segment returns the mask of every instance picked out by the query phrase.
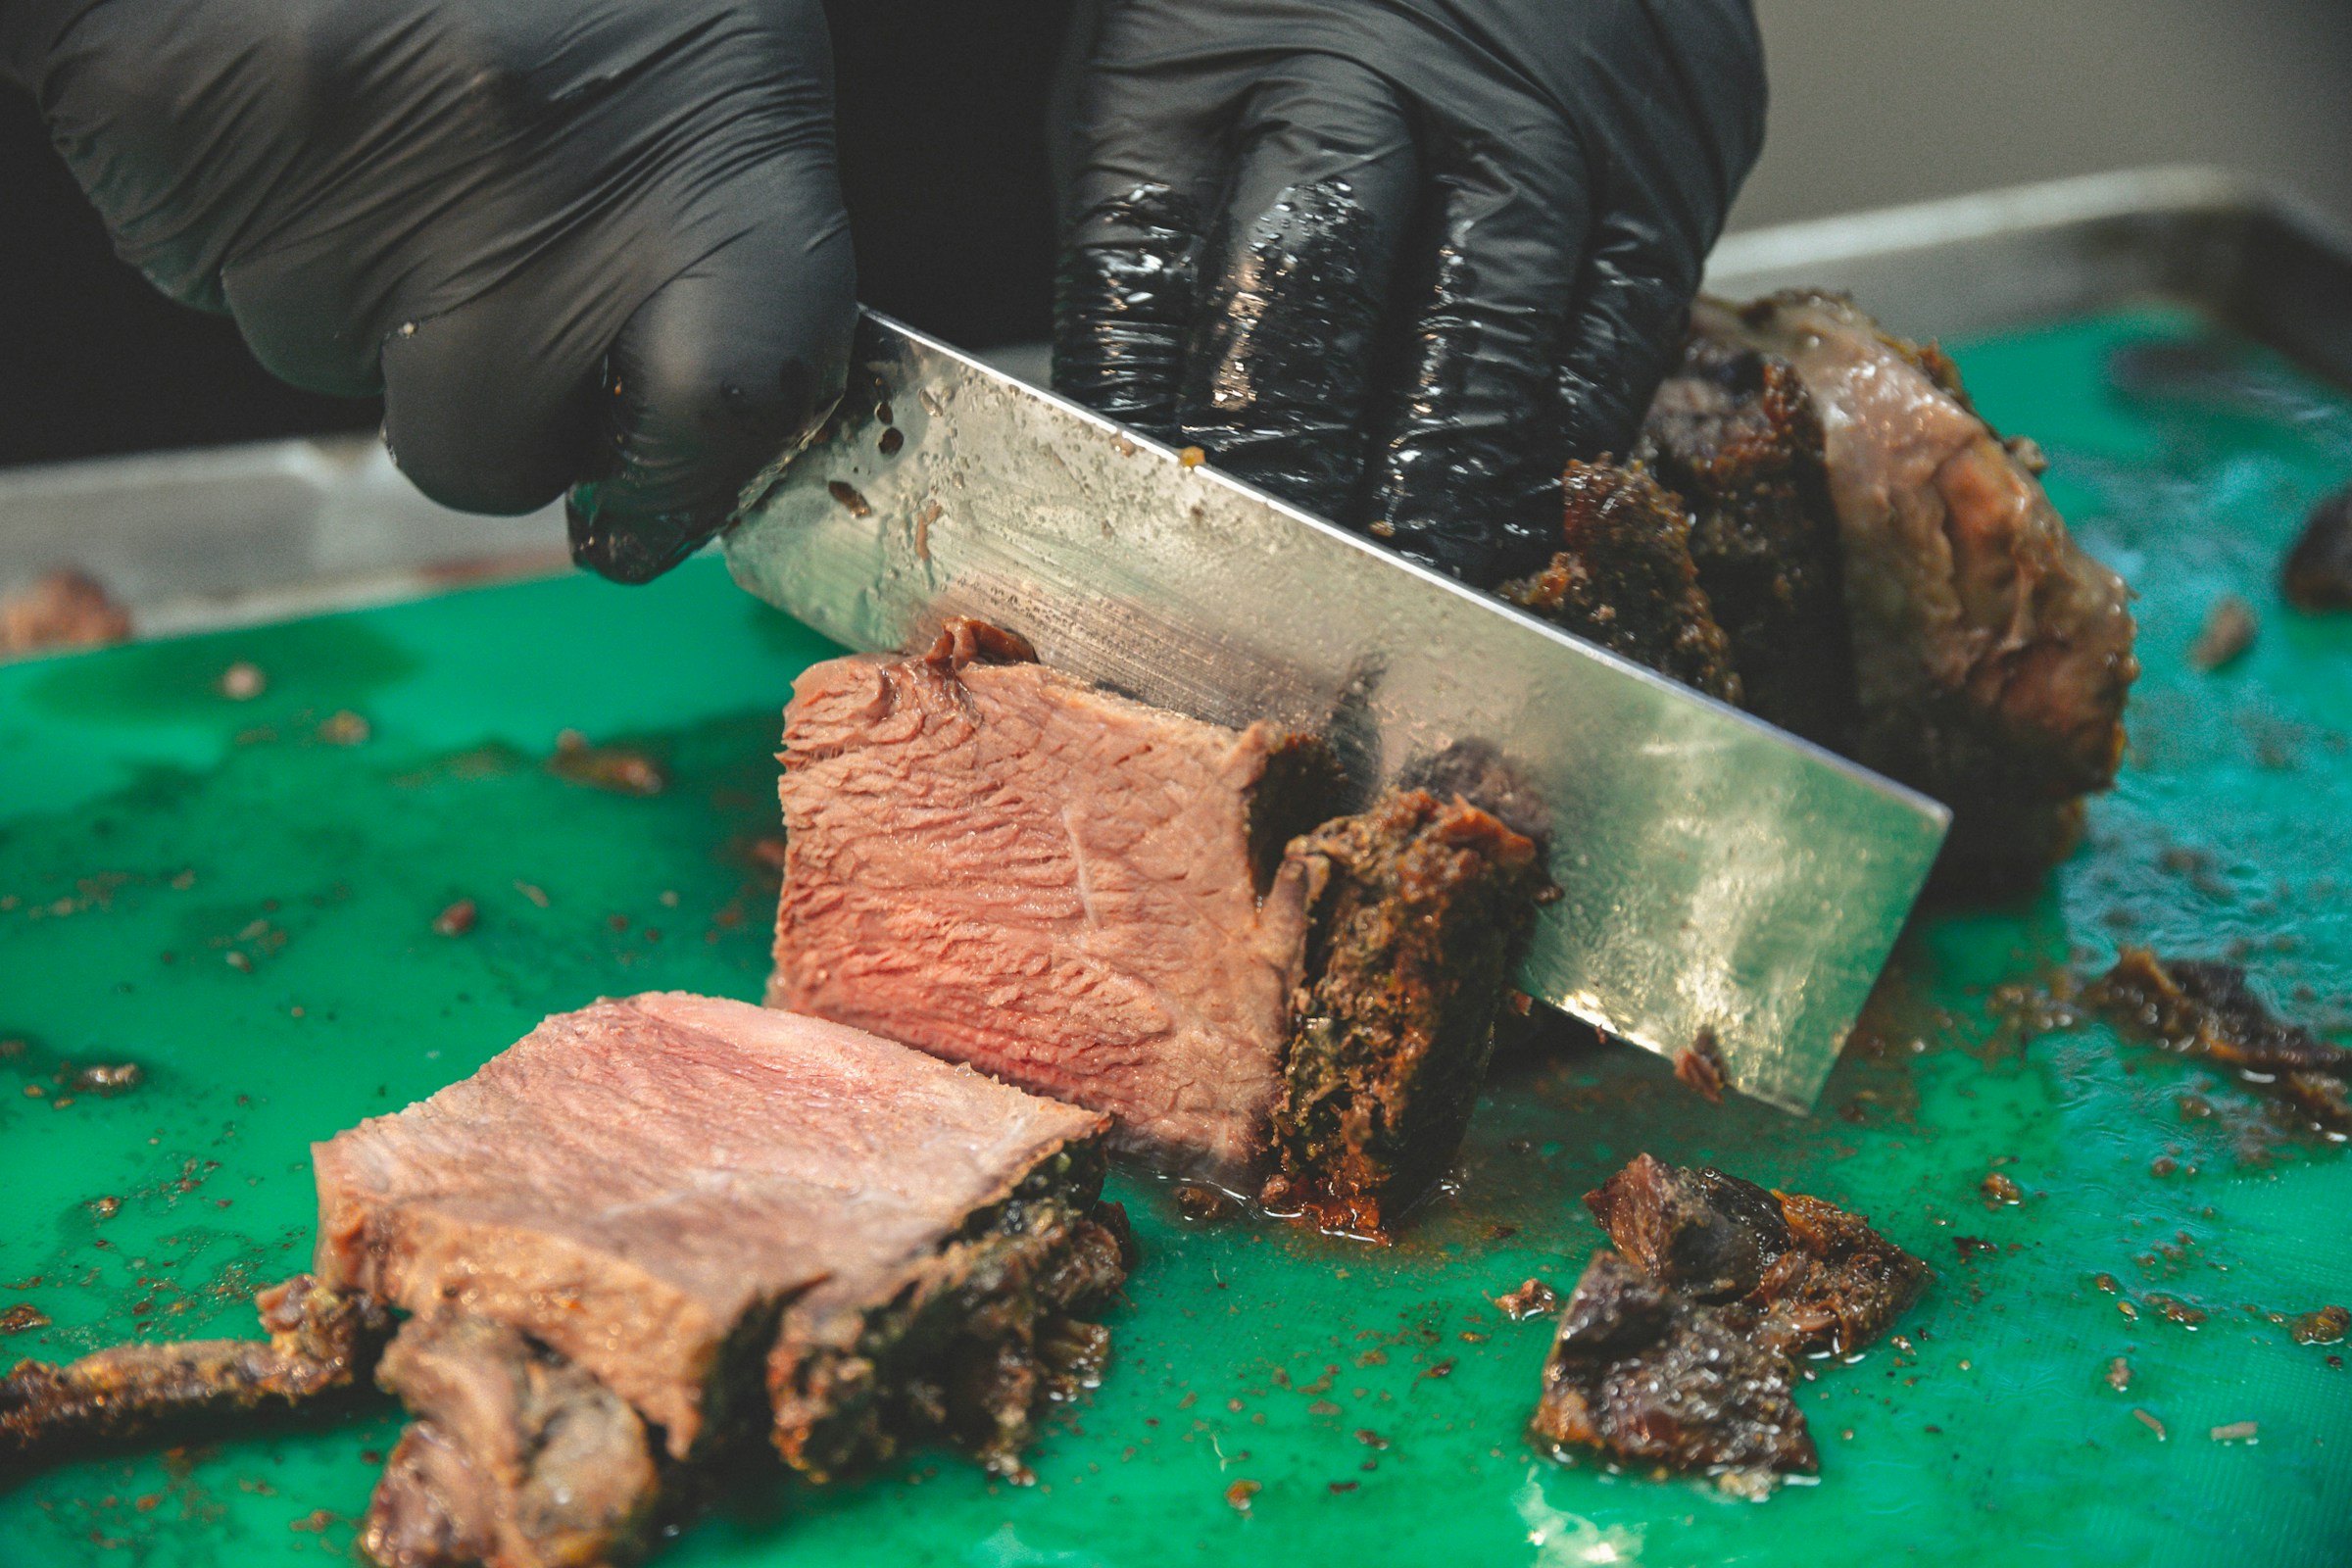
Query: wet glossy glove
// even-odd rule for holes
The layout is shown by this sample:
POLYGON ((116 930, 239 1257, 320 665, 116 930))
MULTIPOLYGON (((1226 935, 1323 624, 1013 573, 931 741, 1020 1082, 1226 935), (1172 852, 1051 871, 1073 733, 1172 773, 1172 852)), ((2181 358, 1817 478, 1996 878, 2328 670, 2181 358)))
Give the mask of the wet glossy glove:
POLYGON ((1704 257, 1762 140, 1764 93, 1760 44, 1747 0, 1102 0, 1084 50, 1070 129, 1068 237, 1056 292, 1055 383, 1068 394, 1163 438, 1205 447, 1220 466, 1481 584, 1533 565, 1557 546, 1562 460, 1625 449, 1679 339, 1704 257))
POLYGON ((833 154, 830 45, 819 0, 0 0, 0 69, 33 89, 55 139, 127 258, 178 301, 232 314, 260 361, 288 381, 324 392, 385 394, 385 437, 402 468, 434 499, 471 511, 518 514, 568 490, 574 558, 611 577, 641 582, 675 564, 724 522, 745 484, 827 411, 845 378, 855 275, 833 154))

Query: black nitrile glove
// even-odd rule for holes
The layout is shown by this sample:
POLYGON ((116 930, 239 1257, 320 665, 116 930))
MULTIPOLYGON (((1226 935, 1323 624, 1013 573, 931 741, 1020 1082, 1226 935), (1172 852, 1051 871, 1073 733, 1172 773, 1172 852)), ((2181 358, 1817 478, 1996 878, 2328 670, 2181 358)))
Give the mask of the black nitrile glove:
POLYGON ((385 394, 385 440, 404 471, 437 501, 475 512, 519 514, 568 490, 573 556, 611 578, 642 582, 676 564, 725 522, 746 484, 823 416, 843 386, 854 314, 854 267, 833 154, 830 43, 819 0, 0 0, 0 71, 31 87, 59 146, 127 258, 175 300, 233 315, 256 356, 282 378, 318 391, 385 394))
POLYGON ((1760 43, 1748 0, 1100 0, 1076 87, 1069 153, 1069 234, 1057 287, 1054 382, 1065 393, 1163 439, 1202 446, 1227 470, 1482 585, 1544 561, 1559 539, 1559 475, 1566 457, 1625 451, 1679 341, 1703 260, 1761 143, 1765 95, 1760 43))

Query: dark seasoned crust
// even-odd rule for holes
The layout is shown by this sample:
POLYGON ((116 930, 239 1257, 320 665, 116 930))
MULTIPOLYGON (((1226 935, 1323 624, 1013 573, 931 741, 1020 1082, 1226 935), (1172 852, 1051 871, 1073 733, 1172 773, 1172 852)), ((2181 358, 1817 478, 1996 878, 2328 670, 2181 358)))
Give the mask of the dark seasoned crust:
POLYGON ((2308 1029, 2278 1019, 2248 986, 2243 969, 2222 962, 2158 958, 2149 949, 2125 948, 2111 971, 2090 989, 2086 998, 2127 1026, 2181 1054, 2236 1069, 2247 1082, 2284 1102, 2321 1130, 2352 1132, 2352 1103, 2347 1102, 2347 1080, 2352 1078, 2352 1053, 2319 1038, 2308 1029))
POLYGON ((2308 612, 2352 611, 2352 487, 2324 499, 2311 513, 2303 530, 2281 565, 2281 590, 2290 603, 2308 612))
POLYGON ((1793 367, 1781 357, 1700 334, 1688 342, 1682 364, 1663 384, 1647 416, 1640 455, 1691 512, 1690 551, 1701 586, 1728 639, 1747 708, 1769 721, 1834 749, 1850 747, 1859 715, 1836 517, 1831 501, 1820 419, 1793 367))
POLYGON ((195 1429, 225 1417, 287 1411, 349 1391, 375 1361, 390 1328, 384 1308, 365 1295, 334 1292, 306 1274, 262 1291, 255 1298, 269 1341, 209 1341, 114 1347, 60 1367, 25 1359, 0 1382, 0 1455, 46 1459, 91 1445, 111 1444, 195 1429))
POLYGON ((1547 881, 1535 843, 1458 797, 1447 803, 1423 790, 1390 790, 1362 813, 1334 819, 1290 845, 1289 859, 1304 871, 1308 927, 1300 977, 1293 991, 1291 1039, 1274 1125, 1281 1165, 1261 1196, 1277 1211, 1306 1211, 1329 1229, 1376 1237, 1430 1188, 1459 1148, 1491 1055, 1494 1018, 1547 881))
POLYGON ((451 1310, 407 1322, 378 1365, 378 1381, 418 1418, 404 1434, 376 1487, 362 1532, 362 1547, 384 1568, 454 1568, 488 1560, 504 1568, 567 1568, 625 1560, 643 1544, 663 1480, 652 1434, 636 1411, 581 1368, 510 1327, 451 1310))
POLYGON ((1742 1305, 1708 1305, 1641 1272, 1615 1251, 1596 1251, 1571 1297, 1544 1373, 1543 1393, 1531 1431, 1553 1449, 1592 1446, 1628 1459, 1683 1470, 1711 1468, 1811 1472, 1819 1464, 1812 1441, 1791 1393, 1797 1374, 1787 1350, 1756 1333, 1757 1314, 1742 1305))
POLYGON ((1541 572, 1500 585, 1498 595, 1579 635, 1716 698, 1737 703, 1742 694, 1724 630, 1717 622, 1692 562, 1690 519, 1679 502, 1639 463, 1624 466, 1604 462, 1570 462, 1562 480, 1564 547, 1541 572))
POLYGON ((1564 1311, 1533 1425, 1535 1437, 1555 1448, 1578 1445, 1671 1468, 1744 1471, 1812 1470, 1816 1454, 1792 1396, 1795 1355, 1851 1350, 1883 1334, 1915 1297, 1927 1274, 1926 1265, 1876 1232, 1865 1219, 1809 1197, 1777 1193, 1712 1169, 1680 1169, 1642 1154, 1585 1199, 1618 1250, 1596 1252, 1564 1311))
POLYGON ((973 1216, 958 1236, 886 1299, 862 1302, 815 1301, 787 1310, 765 1373, 773 1413, 772 1442, 789 1465, 818 1481, 888 1458, 913 1443, 944 1437, 1001 1475, 1026 1480, 1022 1455, 1039 1410, 1097 1385, 1106 1364, 1109 1331, 1085 1319, 1116 1293, 1134 1259, 1123 1209, 1099 1199, 1104 1164, 1098 1145, 1063 1150, 1029 1177, 1012 1199, 973 1216))
POLYGON ((1693 332, 1729 353, 1750 349, 1785 361, 1797 374, 1818 419, 1783 432, 1792 447, 1818 431, 1838 548, 1858 715, 1847 755, 1953 806, 1956 817, 1937 871, 1945 887, 1996 892, 2028 884, 2071 849, 2081 825, 2081 797, 2111 785, 2123 747, 2122 710, 2137 669, 2126 585, 2077 545, 2037 480, 2042 461, 2029 442, 2001 440, 1971 408, 1949 357, 1891 336, 1843 296, 1792 291, 1740 307, 1704 299, 1693 309, 1693 332))

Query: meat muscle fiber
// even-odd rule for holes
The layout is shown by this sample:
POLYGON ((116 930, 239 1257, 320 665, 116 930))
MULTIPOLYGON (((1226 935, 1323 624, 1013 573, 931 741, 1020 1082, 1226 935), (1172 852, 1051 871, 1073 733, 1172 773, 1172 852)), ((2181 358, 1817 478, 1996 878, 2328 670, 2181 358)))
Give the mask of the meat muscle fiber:
POLYGON ((1546 882, 1537 846, 1483 808, 1422 789, 1392 788, 1360 813, 1327 819, 1342 784, 1322 745, 1258 724, 1238 732, 1132 702, 1037 665, 1004 632, 959 620, 924 656, 846 658, 805 672, 788 714, 781 793, 789 839, 770 1004, 836 1018, 1112 1114, 1125 1147, 1159 1164, 1352 1233, 1382 1237, 1453 1158, 1485 1072, 1495 1013, 1546 882))

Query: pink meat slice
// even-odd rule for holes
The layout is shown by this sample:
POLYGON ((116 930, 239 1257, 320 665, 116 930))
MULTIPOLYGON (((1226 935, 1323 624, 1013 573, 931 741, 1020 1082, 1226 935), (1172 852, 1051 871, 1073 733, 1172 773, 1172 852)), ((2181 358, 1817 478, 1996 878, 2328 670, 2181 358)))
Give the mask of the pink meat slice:
POLYGON ((1243 1186, 1263 1155, 1286 1039, 1288 987, 1303 943, 1302 885, 1294 868, 1259 898, 1251 847, 1251 806, 1285 736, 1264 723, 1238 732, 1130 701, 1027 662, 989 662, 950 636, 928 658, 852 657, 814 665, 794 684, 781 788, 789 843, 769 1004, 854 1024, 1112 1115, 1118 1143, 1175 1168, 1243 1186))
POLYGON ((316 1270, 323 1284, 367 1293, 416 1313, 445 1306, 526 1332, 587 1370, 664 1430, 671 1453, 685 1456, 703 1428, 714 1380, 747 1337, 772 1333, 776 1308, 818 1283, 886 1297, 977 1209, 1004 1200, 1041 1160, 1104 1131, 1101 1115, 1041 1099, 843 1024, 726 1001, 667 992, 605 1002, 546 1021, 472 1076, 394 1115, 372 1118, 313 1149, 320 1209, 316 1270))

